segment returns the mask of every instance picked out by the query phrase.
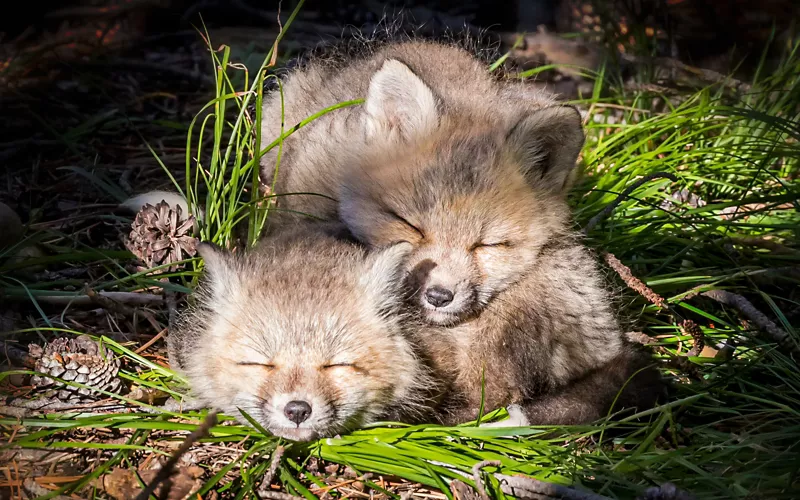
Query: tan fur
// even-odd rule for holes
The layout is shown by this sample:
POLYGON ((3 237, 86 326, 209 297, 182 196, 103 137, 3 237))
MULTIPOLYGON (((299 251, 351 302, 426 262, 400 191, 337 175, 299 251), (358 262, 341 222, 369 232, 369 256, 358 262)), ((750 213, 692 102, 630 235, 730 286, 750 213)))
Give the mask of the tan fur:
MULTIPOLYGON (((414 246, 406 264, 412 313, 420 322, 409 329, 441 379, 449 383, 452 391, 440 417, 450 423, 477 416, 482 372, 486 380, 487 410, 518 402, 532 423, 582 423, 602 416, 629 377, 648 361, 623 340, 593 259, 569 229, 570 219, 565 197, 583 140, 579 113, 571 108, 556 105, 550 96, 529 90, 524 84, 496 79, 466 51, 434 43, 410 42, 391 45, 337 68, 313 63, 288 77, 284 86, 288 124, 341 100, 366 97, 366 105, 336 111, 286 140, 278 192, 317 191, 335 199, 283 197, 284 207, 331 219, 341 218, 356 238, 378 249, 404 240, 414 246), (436 306, 429 295, 434 290, 448 290, 453 300, 436 306)), ((643 407, 652 404, 657 394, 655 372, 646 369, 624 393, 619 405, 643 407)), ((265 116, 273 116, 264 133, 275 132, 275 95, 265 106, 265 116)))
MULTIPOLYGON (((443 107, 476 110, 475 121, 489 123, 496 110, 547 106, 553 102, 550 96, 518 83, 508 82, 501 86, 486 72, 485 67, 468 52, 458 47, 421 41, 386 44, 374 51, 366 44, 362 54, 344 63, 318 59, 282 79, 282 93, 277 89, 265 96, 262 123, 262 143, 266 144, 278 138, 283 130, 288 131, 313 114, 341 102, 366 98, 374 75, 389 61, 400 61, 432 88, 436 101, 443 107)), ((351 152, 371 148, 366 120, 369 110, 365 104, 332 111, 295 132, 283 142, 276 186, 279 211, 271 214, 273 226, 285 217, 293 219, 296 211, 330 219, 335 218, 341 180, 351 152), (290 194, 303 192, 317 195, 290 194)), ((262 158, 261 182, 271 186, 278 152, 277 146, 262 158)))
POLYGON ((398 245, 381 252, 366 254, 364 248, 335 239, 311 224, 267 239, 251 253, 238 256, 204 245, 199 248, 206 262, 206 281, 197 294, 195 306, 182 315, 180 330, 170 337, 170 361, 190 380, 193 397, 203 404, 238 416, 240 408, 276 436, 301 441, 334 435, 381 418, 408 419, 417 416, 426 403, 423 394, 428 385, 424 370, 407 338, 401 334, 402 315, 398 311, 399 266, 409 245, 398 245), (312 409, 309 419, 297 425, 283 413, 288 401, 306 401, 312 409))

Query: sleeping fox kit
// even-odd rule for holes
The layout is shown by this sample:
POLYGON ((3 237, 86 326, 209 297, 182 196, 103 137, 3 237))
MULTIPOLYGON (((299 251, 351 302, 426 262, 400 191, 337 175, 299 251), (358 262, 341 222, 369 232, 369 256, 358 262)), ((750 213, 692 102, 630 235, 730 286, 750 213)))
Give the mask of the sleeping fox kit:
MULTIPOLYGON (((517 424, 563 424, 588 422, 605 415, 621 388, 626 387, 614 409, 652 406, 661 389, 656 370, 647 366, 650 359, 623 339, 595 260, 570 228, 569 209, 565 199, 584 139, 580 115, 574 108, 557 105, 552 97, 518 82, 492 76, 485 64, 460 47, 429 42, 412 41, 386 44, 363 55, 337 62, 312 59, 284 79, 282 90, 286 125, 291 125, 335 103, 364 97, 363 105, 334 110, 298 130, 284 141, 277 193, 310 192, 325 196, 291 195, 280 198, 286 209, 344 222, 354 237, 374 249, 405 241, 413 248, 404 263, 411 315, 418 323, 408 333, 424 352, 438 379, 450 387, 448 400, 438 408, 440 421, 454 423, 477 417, 483 375, 487 410, 514 403, 517 424)), ((280 96, 274 93, 264 105, 264 138, 280 134, 280 96)), ((263 159, 262 178, 272 179, 275 156, 263 159)))
MULTIPOLYGON (((206 245, 199 248, 207 266, 207 283, 198 294, 198 305, 184 316, 183 329, 171 340, 170 357, 188 376, 198 400, 235 415, 242 409, 276 435, 299 440, 331 435, 386 416, 411 420, 428 417, 450 425, 477 418, 484 380, 486 411, 507 406, 512 419, 499 425, 588 423, 607 414, 621 389, 615 409, 651 407, 660 391, 657 372, 648 366, 649 358, 626 342, 614 316, 596 262, 571 229, 566 195, 584 139, 579 112, 520 82, 494 77, 485 64, 460 47, 430 42, 410 41, 366 47, 363 55, 338 60, 312 59, 283 79, 282 90, 265 98, 262 134, 268 141, 311 115, 343 101, 365 98, 364 104, 337 109, 298 129, 284 141, 276 185, 280 211, 259 251, 237 257, 206 245), (298 211, 344 226, 356 244, 297 218, 298 211), (323 195, 290 195, 296 191, 323 195)), ((277 157, 275 149, 262 160, 262 181, 271 183, 277 157)))
POLYGON ((205 262, 205 281, 196 293, 194 305, 182 315, 177 332, 169 338, 170 362, 189 379, 195 404, 216 408, 247 423, 242 411, 275 435, 298 441, 332 436, 384 417, 394 420, 418 419, 428 405, 425 394, 433 386, 411 343, 402 333, 400 264, 411 245, 398 244, 381 251, 367 253, 363 247, 333 237, 317 226, 309 225, 270 237, 249 253, 237 255, 204 243, 197 247, 205 262))

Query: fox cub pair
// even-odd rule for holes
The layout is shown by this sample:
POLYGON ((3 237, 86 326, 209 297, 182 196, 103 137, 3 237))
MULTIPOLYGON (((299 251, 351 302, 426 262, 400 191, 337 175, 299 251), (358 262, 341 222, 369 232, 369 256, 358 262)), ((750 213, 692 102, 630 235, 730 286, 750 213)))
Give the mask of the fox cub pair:
MULTIPOLYGON (((584 138, 578 112, 519 82, 497 78, 467 50, 434 42, 392 42, 340 62, 314 58, 285 78, 281 89, 264 100, 263 137, 275 137, 314 113, 344 101, 365 98, 364 104, 337 109, 298 129, 283 142, 276 193, 317 193, 281 197, 268 235, 253 252, 237 256, 203 243, 199 249, 206 265, 206 281, 170 343, 170 357, 189 379, 198 402, 239 416, 241 409, 274 434, 298 441, 331 436, 379 419, 457 423, 477 418, 483 393, 486 411, 508 406, 511 418, 500 425, 586 423, 626 407, 643 409, 655 404, 659 379, 648 358, 626 342, 616 321, 594 259, 572 232, 565 197, 584 138)), ((263 160, 262 180, 271 182, 277 157, 274 149, 263 160)))

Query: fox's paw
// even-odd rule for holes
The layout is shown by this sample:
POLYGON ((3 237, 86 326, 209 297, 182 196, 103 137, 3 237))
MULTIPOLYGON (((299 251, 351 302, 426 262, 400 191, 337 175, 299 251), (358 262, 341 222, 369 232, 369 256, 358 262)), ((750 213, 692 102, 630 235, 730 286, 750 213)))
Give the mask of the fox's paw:
POLYGON ((522 427, 530 425, 530 423, 523 411, 521 405, 513 404, 506 407, 509 417, 508 419, 490 423, 480 424, 480 427, 522 427))

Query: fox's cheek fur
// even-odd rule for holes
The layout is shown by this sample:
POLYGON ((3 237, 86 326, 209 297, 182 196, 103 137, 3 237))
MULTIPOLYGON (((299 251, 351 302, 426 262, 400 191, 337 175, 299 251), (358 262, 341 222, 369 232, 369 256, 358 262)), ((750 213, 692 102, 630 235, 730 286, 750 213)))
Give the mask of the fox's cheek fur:
POLYGON ((489 303, 494 297, 505 290, 523 277, 527 269, 531 267, 535 258, 529 251, 516 248, 481 248, 476 250, 475 255, 477 265, 480 271, 480 284, 477 288, 478 301, 482 307, 489 303))

